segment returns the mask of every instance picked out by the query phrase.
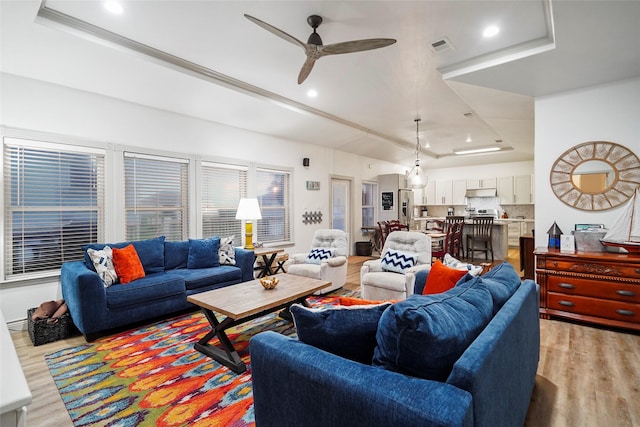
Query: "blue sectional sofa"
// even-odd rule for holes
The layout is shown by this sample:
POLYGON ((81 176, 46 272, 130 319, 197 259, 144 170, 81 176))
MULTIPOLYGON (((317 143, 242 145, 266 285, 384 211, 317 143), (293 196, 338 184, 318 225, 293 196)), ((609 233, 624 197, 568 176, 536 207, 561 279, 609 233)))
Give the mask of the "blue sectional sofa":
POLYGON ((188 295, 236 284, 253 279, 254 252, 242 249, 235 248, 235 265, 220 265, 204 268, 188 268, 191 244, 197 240, 175 242, 165 241, 164 236, 143 241, 125 242, 110 244, 93 244, 84 246, 85 252, 85 260, 64 263, 61 269, 62 295, 66 302, 74 323, 87 340, 91 341, 112 329, 196 307, 185 300, 188 295), (107 245, 113 248, 122 248, 132 243, 137 252, 145 273, 144 277, 125 284, 116 283, 106 287, 103 281, 96 271, 92 261, 87 254, 87 248, 100 249, 107 245))
MULTIPOLYGON (((442 294, 426 296, 414 295, 405 301, 390 305, 379 316, 376 334, 377 345, 372 364, 360 363, 323 350, 299 340, 268 331, 252 337, 250 345, 255 414, 257 425, 264 427, 288 425, 323 426, 387 426, 391 427, 428 426, 523 426, 534 386, 539 356, 539 288, 532 280, 518 281, 508 292, 495 282, 505 273, 514 276, 510 267, 500 267, 493 279, 465 277, 452 289, 442 294), (472 307, 469 323, 475 323, 481 311, 490 316, 486 324, 468 346, 460 349, 461 355, 453 360, 440 379, 425 379, 421 373, 413 374, 407 369, 381 365, 406 362, 407 353, 413 351, 409 368, 420 367, 423 362, 437 359, 446 343, 432 342, 428 345, 417 339, 418 327, 409 334, 399 320, 401 312, 408 313, 407 317, 418 316, 426 303, 438 307, 469 293, 465 287, 482 287, 486 288, 475 293, 484 308, 472 307), (405 352, 390 358, 388 353, 396 350, 390 332, 407 337, 405 352), (391 337, 393 343, 384 351, 379 350, 382 342, 391 337), (494 307, 487 309, 483 301, 488 300, 494 307), (375 365, 376 358, 383 360, 375 365)), ((421 326, 437 331, 433 323, 441 323, 443 333, 458 326, 448 321, 461 314, 432 310, 442 322, 428 316, 421 326)))

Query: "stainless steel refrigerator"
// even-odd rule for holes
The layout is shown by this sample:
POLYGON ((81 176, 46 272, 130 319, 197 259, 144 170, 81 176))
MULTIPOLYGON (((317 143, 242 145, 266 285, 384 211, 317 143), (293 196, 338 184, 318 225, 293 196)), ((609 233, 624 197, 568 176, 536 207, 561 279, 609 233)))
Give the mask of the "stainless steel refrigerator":
POLYGON ((412 190, 407 188, 407 180, 405 175, 397 174, 378 175, 378 183, 380 195, 379 200, 379 210, 378 221, 398 220, 404 224, 408 224, 411 229, 412 227, 414 204, 414 194, 412 190))

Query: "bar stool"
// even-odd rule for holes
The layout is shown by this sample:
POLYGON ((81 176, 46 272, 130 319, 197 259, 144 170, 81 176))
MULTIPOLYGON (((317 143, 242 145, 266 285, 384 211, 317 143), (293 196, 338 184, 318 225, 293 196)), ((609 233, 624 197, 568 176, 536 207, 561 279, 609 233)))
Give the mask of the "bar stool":
POLYGON ((472 219, 472 232, 466 236, 466 258, 469 259, 469 252, 471 252, 471 261, 474 261, 474 252, 485 252, 485 259, 488 259, 488 253, 491 252, 491 262, 494 262, 494 257, 492 245, 492 235, 494 218, 491 216, 480 216, 472 219), (475 245, 480 243, 484 245, 479 247, 475 245))
POLYGON ((456 224, 460 224, 460 227, 455 228, 456 233, 452 237, 452 246, 449 252, 453 257, 460 258, 464 251, 462 241, 462 234, 465 220, 465 216, 447 216, 445 218, 444 231, 448 233, 451 227, 456 224))

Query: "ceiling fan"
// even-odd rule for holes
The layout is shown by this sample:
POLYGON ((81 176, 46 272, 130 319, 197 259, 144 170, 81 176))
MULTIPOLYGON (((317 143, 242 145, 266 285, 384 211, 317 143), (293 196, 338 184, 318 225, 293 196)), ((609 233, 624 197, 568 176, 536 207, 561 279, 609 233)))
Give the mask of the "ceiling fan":
POLYGON ((309 37, 306 44, 301 41, 281 30, 261 20, 244 13, 245 17, 256 24, 279 37, 303 48, 307 58, 300 71, 298 78, 298 84, 304 82, 313 68, 315 61, 326 55, 350 53, 375 49, 389 46, 397 41, 394 39, 380 38, 349 41, 327 45, 323 45, 321 36, 315 31, 323 21, 322 17, 317 15, 312 15, 307 18, 307 23, 313 28, 313 32, 309 37))

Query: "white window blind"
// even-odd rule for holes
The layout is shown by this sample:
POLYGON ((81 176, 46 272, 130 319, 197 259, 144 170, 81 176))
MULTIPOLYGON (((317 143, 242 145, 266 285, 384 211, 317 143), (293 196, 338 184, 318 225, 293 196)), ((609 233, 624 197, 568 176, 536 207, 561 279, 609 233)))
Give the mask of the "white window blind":
POLYGON ((261 211, 262 219, 257 221, 258 225, 257 230, 257 240, 262 243, 290 241, 291 237, 290 174, 288 171, 266 169, 258 168, 256 171, 257 196, 261 211))
POLYGON ((104 176, 104 151, 95 149, 11 138, 5 138, 3 154, 4 180, 4 206, 5 250, 4 269, 6 278, 13 278, 57 270, 64 262, 83 259, 82 245, 97 242, 103 238, 104 176))
POLYGON ((247 194, 247 167, 216 163, 202 162, 201 175, 202 180, 201 197, 202 227, 204 237, 219 236, 223 237, 235 235, 234 244, 242 243, 242 221, 234 219, 240 198, 245 198, 247 194))
POLYGON ((375 204, 377 189, 377 183, 362 182, 362 227, 371 227, 375 226, 375 204))
POLYGON ((125 197, 126 225, 125 236, 127 240, 138 240, 164 236, 169 240, 184 240, 188 233, 188 161, 184 159, 169 158, 131 153, 125 153, 124 163, 125 175, 125 197))

